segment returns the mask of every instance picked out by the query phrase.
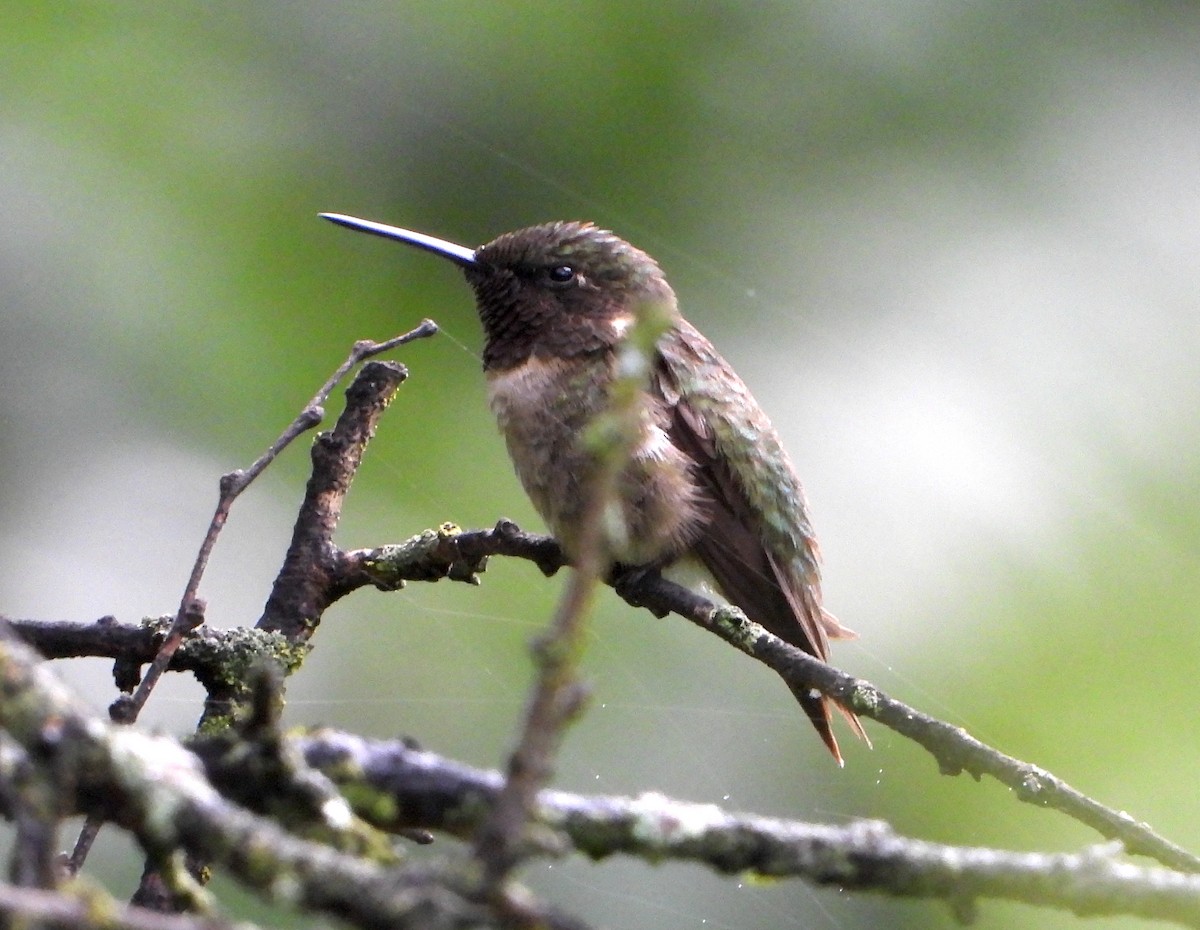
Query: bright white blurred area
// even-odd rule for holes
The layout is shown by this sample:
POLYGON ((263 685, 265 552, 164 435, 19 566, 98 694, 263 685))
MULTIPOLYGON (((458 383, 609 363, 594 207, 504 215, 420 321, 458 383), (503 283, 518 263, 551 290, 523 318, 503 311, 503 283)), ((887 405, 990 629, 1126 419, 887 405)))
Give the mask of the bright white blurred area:
MULTIPOLYGON (((1131 468, 1176 478, 1195 469, 1200 388, 1200 262, 1200 126, 1188 88, 1200 87, 1200 61, 1147 49, 1101 82, 1068 66, 1050 93, 1059 103, 1007 159, 1005 177, 989 179, 962 165, 916 173, 910 165, 878 166, 867 185, 821 214, 840 242, 854 243, 850 262, 827 256, 832 284, 816 346, 805 345, 812 324, 792 324, 789 338, 763 339, 773 409, 819 495, 816 508, 827 551, 837 552, 830 587, 852 616, 882 602, 899 614, 936 584, 929 568, 947 567, 972 583, 989 570, 970 566, 982 543, 1007 548, 1018 562, 1050 564, 1072 560, 1068 539, 1080 520, 1097 520, 1131 536, 1154 537, 1122 491, 1131 468)), ((778 228, 807 208, 801 199, 774 216, 778 228)), ((887 648, 911 638, 909 617, 887 648)), ((777 262, 780 280, 788 273, 786 255, 777 262)))

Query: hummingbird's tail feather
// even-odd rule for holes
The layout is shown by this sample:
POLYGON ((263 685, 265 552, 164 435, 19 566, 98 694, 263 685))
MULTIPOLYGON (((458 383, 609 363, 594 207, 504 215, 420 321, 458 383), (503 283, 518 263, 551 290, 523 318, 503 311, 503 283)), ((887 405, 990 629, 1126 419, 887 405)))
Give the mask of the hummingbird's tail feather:
MULTIPOLYGON (((708 570, 722 596, 771 633, 822 662, 827 658, 829 639, 856 636, 821 607, 817 545, 803 513, 802 493, 774 433, 740 381, 721 363, 724 387, 739 387, 752 409, 740 412, 718 401, 712 393, 699 388, 691 370, 697 364, 720 362, 710 344, 682 320, 659 344, 660 364, 651 389, 671 410, 667 433, 672 444, 692 460, 692 476, 702 496, 704 519, 689 547, 708 570), (774 481, 793 491, 791 498, 781 489, 777 494, 799 509, 793 521, 778 514, 774 530, 768 528, 770 509, 778 504, 775 496, 749 493, 757 467, 728 452, 737 442, 723 444, 714 423, 720 416, 735 422, 725 430, 738 428, 774 445, 780 461, 757 479, 774 481)), ((830 700, 815 690, 796 687, 792 691, 835 760, 843 762, 831 725, 830 700)), ((856 734, 866 738, 855 716, 840 706, 856 734)))
POLYGON ((859 719, 854 713, 836 700, 823 695, 815 689, 789 685, 789 689, 800 704, 822 740, 840 766, 845 765, 839 745, 833 731, 830 710, 831 706, 839 712, 850 727, 855 736, 865 742, 868 748, 874 748, 859 719))
MULTIPOLYGON (((760 621, 779 637, 803 650, 823 662, 827 662, 829 639, 856 639, 858 634, 843 625, 821 605, 819 582, 806 583, 796 578, 774 558, 768 555, 779 594, 787 609, 781 617, 777 610, 773 622, 760 621)), ((832 730, 829 707, 834 706, 847 721, 855 735, 871 747, 871 742, 856 715, 835 699, 826 696, 815 690, 792 687, 792 690, 840 766, 844 763, 832 730)))
MULTIPOLYGON (((823 607, 819 607, 820 621, 826 636, 830 639, 839 639, 846 640, 859 638, 857 632, 841 624, 839 620, 823 607)), ((829 699, 832 703, 843 716, 856 736, 867 744, 867 748, 874 748, 858 717, 852 711, 835 700, 829 699)))
POLYGON ((820 624, 825 634, 828 639, 852 640, 859 638, 858 632, 845 626, 832 614, 823 607, 818 607, 820 624))
MULTIPOLYGON (((855 735, 866 743, 868 749, 873 747, 857 716, 848 708, 835 699, 821 694, 814 689, 791 688, 821 736, 837 760, 842 765, 840 751, 833 736, 829 709, 832 705, 844 718, 855 735), (815 715, 815 703, 820 703, 821 722, 815 715)), ((814 586, 801 585, 793 587, 783 586, 785 597, 796 617, 815 617, 819 628, 828 638, 841 639, 855 639, 859 635, 852 630, 841 625, 837 619, 820 605, 818 591, 814 586)), ((819 650, 811 653, 821 661, 827 662, 828 643, 818 637, 819 650)), ((808 651, 804 644, 782 634, 776 634, 808 651)))
MULTIPOLYGON (((828 652, 828 633, 844 637, 848 631, 820 608, 818 591, 811 585, 795 584, 765 549, 760 538, 724 508, 712 507, 709 531, 692 544, 693 551, 709 571, 723 596, 774 635, 824 662, 828 652)), ((843 758, 832 729, 829 706, 832 702, 846 717, 856 735, 867 738, 854 714, 811 688, 790 687, 820 737, 840 766, 843 758)))
POLYGON ((829 708, 830 701, 818 692, 809 688, 788 686, 813 725, 821 739, 833 756, 839 767, 844 767, 844 762, 839 745, 832 729, 829 708))
POLYGON ((873 744, 857 716, 850 710, 838 702, 830 699, 830 703, 832 703, 842 715, 851 728, 857 738, 861 739, 866 745, 868 749, 873 748, 873 744))
POLYGON ((826 697, 814 689, 794 686, 788 686, 839 766, 845 766, 837 740, 833 732, 831 715, 828 709, 832 706, 841 714, 855 735, 864 742, 868 748, 873 748, 873 744, 864 729, 858 717, 850 710, 834 699, 826 697))

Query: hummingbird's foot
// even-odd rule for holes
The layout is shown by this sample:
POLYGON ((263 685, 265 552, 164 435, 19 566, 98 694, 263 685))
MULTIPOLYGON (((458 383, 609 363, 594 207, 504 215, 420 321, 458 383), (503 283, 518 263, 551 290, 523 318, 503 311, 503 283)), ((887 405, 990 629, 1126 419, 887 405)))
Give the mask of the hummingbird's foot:
POLYGON ((491 532, 494 536, 507 542, 517 544, 547 577, 553 576, 562 566, 568 563, 559 542, 551 536, 539 536, 522 531, 516 523, 506 518, 501 518, 491 532))
POLYGON ((666 617, 670 611, 659 607, 647 606, 643 593, 647 585, 661 578, 658 566, 632 566, 617 564, 610 570, 609 581, 618 595, 633 607, 649 609, 659 619, 666 617))

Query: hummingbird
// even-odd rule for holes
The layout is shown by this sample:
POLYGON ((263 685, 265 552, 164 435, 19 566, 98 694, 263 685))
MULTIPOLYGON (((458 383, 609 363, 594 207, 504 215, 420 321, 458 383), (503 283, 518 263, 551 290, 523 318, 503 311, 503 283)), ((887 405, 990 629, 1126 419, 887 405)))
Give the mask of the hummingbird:
MULTIPOLYGON (((407 243, 458 264, 473 289, 485 337, 482 359, 489 400, 523 489, 570 559, 577 552, 586 510, 585 480, 592 460, 582 437, 592 419, 607 411, 618 351, 640 305, 652 302, 664 308, 670 324, 657 343, 645 392, 641 432, 616 487, 625 532, 613 557, 620 569, 668 570, 681 564, 699 565, 710 577, 718 593, 771 633, 823 661, 830 640, 855 636, 822 607, 819 548, 800 481, 776 430, 741 378, 679 310, 676 297, 655 259, 617 236, 588 222, 555 221, 506 233, 475 249, 409 230, 340 214, 322 213, 323 218, 352 229, 407 243)), ((830 700, 810 689, 793 688, 794 695, 839 765, 844 762, 831 725, 830 700)), ((858 737, 867 739, 856 716, 836 703, 858 737)))

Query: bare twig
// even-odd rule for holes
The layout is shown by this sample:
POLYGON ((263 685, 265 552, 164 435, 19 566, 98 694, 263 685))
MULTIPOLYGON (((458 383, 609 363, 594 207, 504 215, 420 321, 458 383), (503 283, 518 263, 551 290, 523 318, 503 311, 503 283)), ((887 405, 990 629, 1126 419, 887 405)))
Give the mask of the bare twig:
POLYGON ((104 819, 98 815, 88 815, 80 831, 70 855, 66 860, 65 868, 69 875, 76 875, 81 870, 104 823, 104 819))
MULTIPOLYGON (((364 360, 409 342, 437 334, 437 325, 427 318, 413 330, 381 343, 365 340, 355 343, 348 357, 330 377, 287 428, 249 468, 228 473, 219 480, 219 499, 196 558, 171 627, 132 695, 122 695, 109 709, 114 722, 131 723, 135 721, 186 635, 204 622, 205 602, 198 597, 198 589, 213 549, 236 499, 275 459, 295 438, 319 424, 324 416, 323 406, 330 393, 347 373, 364 360)), ((90 817, 84 824, 68 862, 68 868, 75 874, 81 868, 102 825, 95 817, 90 817)))
POLYGON ((411 331, 381 343, 365 340, 355 343, 348 357, 322 386, 297 417, 258 459, 249 468, 228 473, 220 478, 218 503, 194 564, 177 612, 174 626, 131 700, 129 723, 135 719, 158 680, 169 664, 171 656, 188 630, 194 628, 193 620, 188 617, 197 610, 197 592, 213 548, 235 500, 274 460, 295 438, 319 424, 324 416, 323 406, 329 395, 345 375, 362 361, 409 342, 437 334, 437 325, 427 318, 411 331))
POLYGON ((16 832, 11 854, 9 876, 14 885, 35 888, 53 889, 58 884, 58 828, 60 816, 59 780, 54 763, 38 765, 28 752, 14 762, 7 786, 16 832))
POLYGON ((574 677, 587 612, 596 583, 601 580, 606 565, 594 552, 584 549, 580 567, 570 577, 555 612, 549 631, 534 644, 538 676, 518 741, 509 758, 504 789, 499 794, 487 820, 480 827, 475 839, 475 854, 484 865, 484 882, 493 890, 528 851, 524 832, 535 794, 552 776, 555 756, 567 724, 581 711, 588 689, 574 677))

